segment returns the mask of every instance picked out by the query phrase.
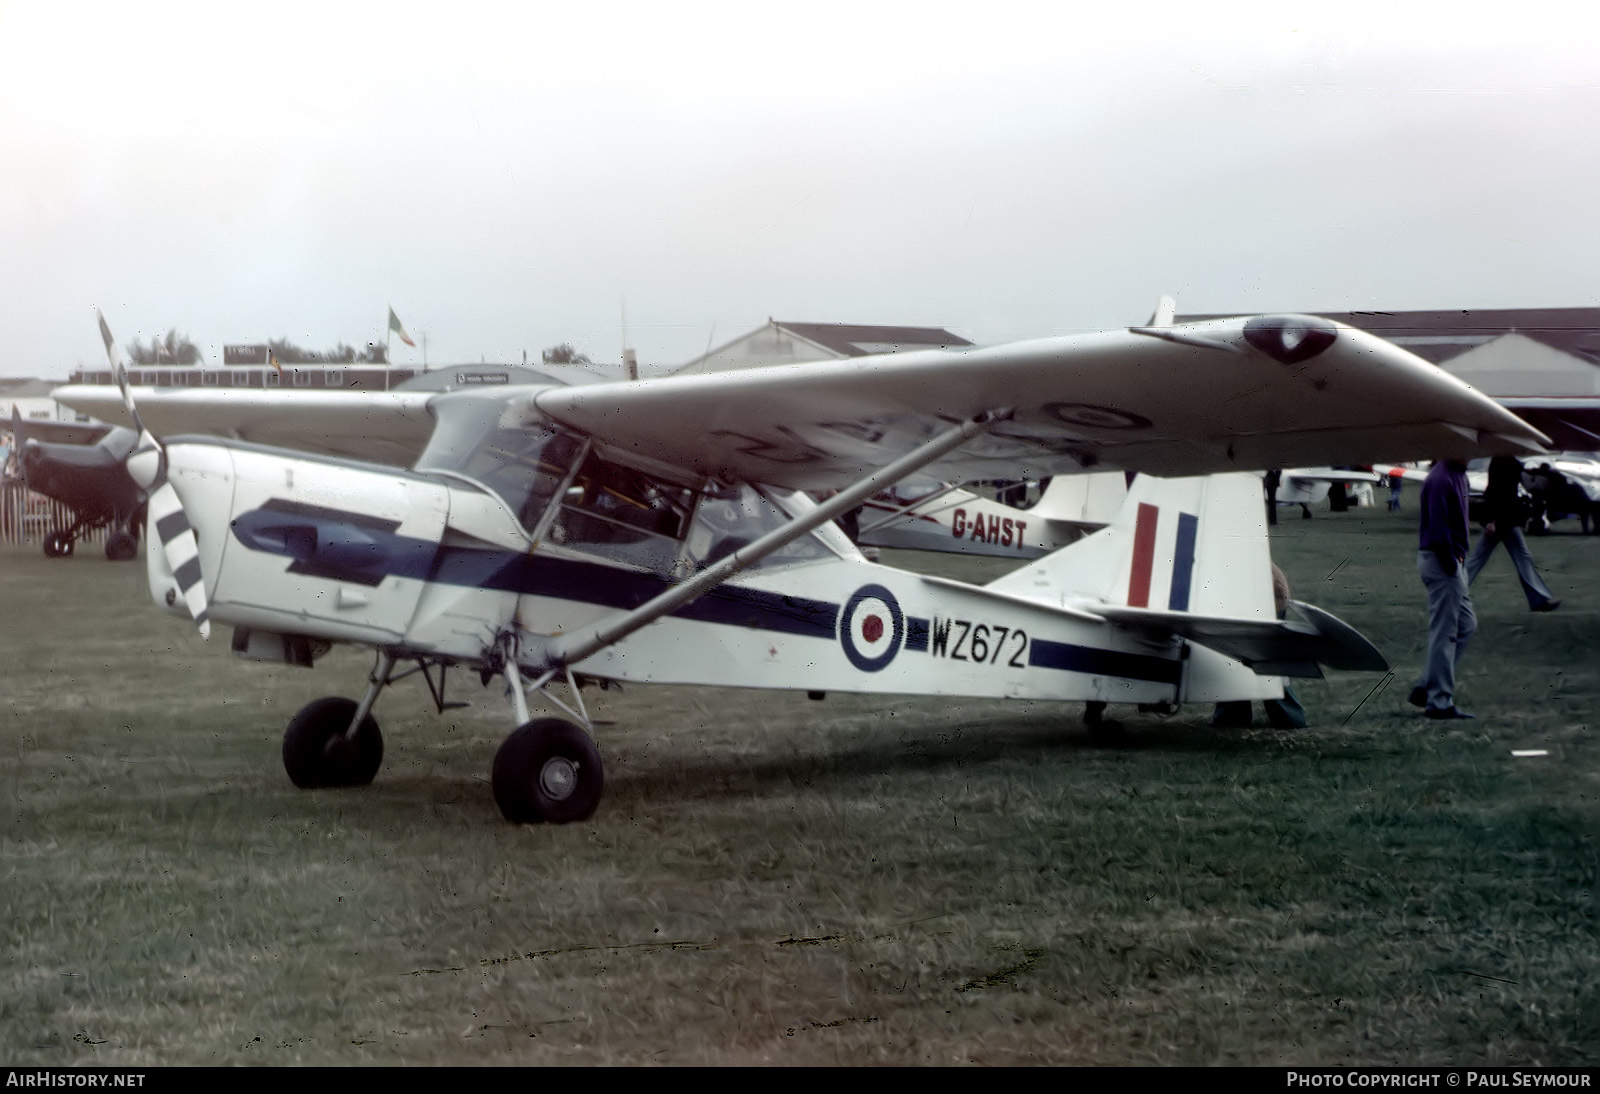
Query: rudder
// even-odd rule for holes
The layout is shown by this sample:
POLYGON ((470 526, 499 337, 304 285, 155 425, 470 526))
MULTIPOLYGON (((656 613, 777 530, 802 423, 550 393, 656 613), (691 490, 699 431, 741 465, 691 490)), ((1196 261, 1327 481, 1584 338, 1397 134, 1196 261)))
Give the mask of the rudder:
POLYGON ((1269 621, 1275 617, 1261 477, 1253 473, 1231 473, 1169 480, 1140 475, 1134 481, 1115 520, 1105 528, 991 583, 990 589, 1067 606, 1111 605, 1269 621))

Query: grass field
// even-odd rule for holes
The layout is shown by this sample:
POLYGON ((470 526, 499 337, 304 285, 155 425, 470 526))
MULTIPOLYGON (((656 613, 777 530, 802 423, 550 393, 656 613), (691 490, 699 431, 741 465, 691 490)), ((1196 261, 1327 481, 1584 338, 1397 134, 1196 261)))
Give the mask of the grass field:
MULTIPOLYGON (((314 672, 246 663, 147 606, 142 565, 0 553, 3 829, 0 833, 0 1064, 578 1063, 1569 1064, 1600 1062, 1600 745, 1600 539, 1561 534, 1532 542, 1539 565, 1565 606, 1551 616, 1528 613, 1506 558, 1495 557, 1475 589, 1482 628, 1465 664, 1458 699, 1478 721, 1430 724, 1402 702, 1420 662, 1426 618, 1414 563, 1415 515, 1366 510, 1280 525, 1273 546, 1297 593, 1358 625, 1391 657, 1396 675, 1352 674, 1297 685, 1315 728, 1216 732, 1198 707, 1166 719, 1127 712, 1128 748, 1092 747, 1073 707, 662 688, 598 695, 608 795, 591 823, 512 828, 496 812, 485 776, 509 720, 499 688, 465 687, 473 708, 435 717, 420 681, 404 682, 378 705, 388 751, 376 783, 360 791, 296 792, 281 770, 280 735, 289 714, 314 696, 359 693, 368 658, 336 650, 314 672)), ((895 554, 893 561, 975 577, 995 567, 984 561, 895 554)))

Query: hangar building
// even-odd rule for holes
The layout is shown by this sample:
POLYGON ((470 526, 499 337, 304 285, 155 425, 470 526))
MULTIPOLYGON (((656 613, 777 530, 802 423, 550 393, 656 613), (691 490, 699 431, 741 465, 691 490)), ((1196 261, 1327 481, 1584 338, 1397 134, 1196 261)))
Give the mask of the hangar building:
POLYGON ((972 346, 970 341, 941 328, 809 323, 777 321, 769 318, 767 324, 695 359, 673 371, 673 375, 688 375, 808 361, 836 359, 909 350, 972 346))

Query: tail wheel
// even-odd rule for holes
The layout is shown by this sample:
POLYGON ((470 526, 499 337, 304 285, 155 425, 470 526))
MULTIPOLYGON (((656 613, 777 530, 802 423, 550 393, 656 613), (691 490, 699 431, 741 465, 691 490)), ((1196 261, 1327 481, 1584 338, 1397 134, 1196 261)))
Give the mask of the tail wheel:
POLYGON ((370 714, 362 721, 353 739, 346 734, 359 705, 353 700, 340 697, 327 697, 308 703, 290 720, 284 736, 283 755, 285 769, 294 785, 303 789, 369 785, 382 763, 383 741, 378 725, 370 714))
POLYGON ((57 530, 49 533, 45 538, 43 545, 44 554, 48 557, 70 557, 74 552, 74 540, 65 532, 57 530))
POLYGON ((604 776, 599 753, 590 736, 577 726, 558 718, 543 718, 529 722, 511 733, 496 754, 492 771, 493 797, 506 819, 514 823, 567 823, 586 819, 594 813, 603 792, 604 776))

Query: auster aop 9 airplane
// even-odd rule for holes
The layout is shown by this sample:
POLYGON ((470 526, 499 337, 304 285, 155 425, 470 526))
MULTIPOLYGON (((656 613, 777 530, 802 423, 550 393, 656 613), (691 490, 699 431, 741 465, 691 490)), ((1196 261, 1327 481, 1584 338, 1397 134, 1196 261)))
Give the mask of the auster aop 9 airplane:
POLYGON ((1279 697, 1285 676, 1386 668, 1383 656, 1352 628, 1305 603, 1275 619, 1259 468, 1358 459, 1399 459, 1535 449, 1544 438, 1479 393, 1409 353, 1357 330, 1306 316, 1265 316, 1102 332, 959 351, 928 351, 707 375, 573 386, 515 385, 434 393, 278 393, 204 389, 131 395, 118 347, 100 320, 126 409, 84 387, 58 392, 59 401, 94 414, 131 420, 141 434, 127 469, 148 490, 149 584, 156 602, 209 628, 228 623, 237 654, 307 666, 335 641, 374 647, 376 660, 362 697, 317 699, 290 719, 282 750, 289 777, 301 788, 369 784, 382 762, 382 738, 371 711, 385 687, 420 672, 442 711, 446 670, 458 666, 506 681, 516 727, 493 758, 492 793, 508 820, 566 822, 590 817, 603 793, 603 770, 579 687, 589 679, 854 692, 1161 704, 1279 697), (1141 471, 1110 526, 982 587, 872 564, 831 521, 912 473, 953 481, 1033 478, 1092 470, 1141 471), (531 691, 579 722, 528 715, 531 691), (376 451, 412 470, 347 458, 376 451), (266 447, 275 437, 336 456, 266 447), (803 492, 837 492, 820 504, 803 492))

